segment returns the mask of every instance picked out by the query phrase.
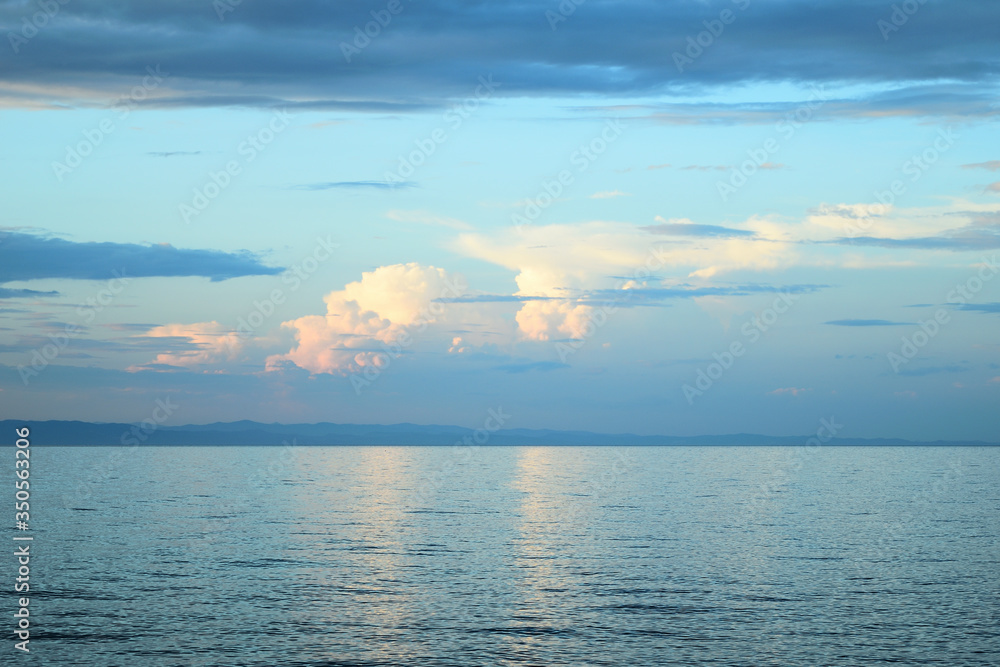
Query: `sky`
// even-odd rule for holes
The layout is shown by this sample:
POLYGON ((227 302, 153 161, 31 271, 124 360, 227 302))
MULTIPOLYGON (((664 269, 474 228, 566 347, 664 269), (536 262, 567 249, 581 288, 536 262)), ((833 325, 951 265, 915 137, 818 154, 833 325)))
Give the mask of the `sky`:
POLYGON ((738 433, 809 435, 833 418, 843 436, 1000 441, 1000 134, 997 130, 1000 4, 985 2, 822 0, 439 2, 431 0, 269 3, 229 0, 114 2, 39 0, 0 3, 0 177, 5 185, 0 235, 0 418, 140 422, 171 400, 170 425, 223 421, 453 424, 479 428, 500 407, 509 427, 675 435, 738 433))

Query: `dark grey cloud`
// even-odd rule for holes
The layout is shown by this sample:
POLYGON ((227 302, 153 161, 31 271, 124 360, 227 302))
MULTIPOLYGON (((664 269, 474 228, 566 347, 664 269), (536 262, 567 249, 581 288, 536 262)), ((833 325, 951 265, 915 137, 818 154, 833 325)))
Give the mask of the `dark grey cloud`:
POLYGON ((756 232, 712 225, 676 223, 664 223, 656 225, 640 227, 644 230, 654 234, 674 236, 708 237, 715 238, 754 237, 756 232))
POLYGON ((828 321, 823 324, 829 325, 855 327, 890 326, 911 325, 916 323, 908 322, 899 322, 880 319, 842 319, 840 320, 828 321))
MULTIPOLYGON (((256 256, 248 252, 230 253, 213 250, 179 249, 167 244, 147 245, 101 242, 82 243, 21 233, 9 233, 0 245, 0 284, 15 281, 58 278, 73 279, 108 280, 118 275, 130 278, 200 276, 216 281, 242 276, 273 275, 281 273, 283 268, 264 266, 256 256)), ((34 292, 30 290, 5 290, 20 293, 12 296, 50 296, 56 293, 34 292)))
POLYGON ((415 187, 416 183, 409 181, 339 181, 337 182, 330 182, 307 184, 292 186, 288 189, 311 191, 320 191, 334 189, 366 189, 393 190, 399 188, 406 188, 415 187))
POLYGON ((335 111, 374 112, 397 112, 401 113, 434 110, 440 108, 440 103, 418 102, 414 101, 400 102, 376 100, 348 100, 332 99, 298 100, 275 96, 227 95, 208 94, 204 95, 176 95, 145 100, 135 104, 140 107, 168 109, 190 107, 235 107, 281 109, 292 111, 335 111))
MULTIPOLYGON (((891 107, 941 114, 995 113, 983 84, 992 84, 1000 70, 995 30, 1000 21, 1000 3, 973 0, 930 0, 885 40, 876 22, 890 17, 891 5, 880 0, 751 1, 743 11, 729 1, 679 2, 589 0, 553 30, 544 12, 558 10, 558 3, 503 3, 424 0, 409 3, 348 63, 340 44, 353 41, 355 29, 372 20, 371 11, 385 10, 385 0, 344 3, 310 0, 294 3, 239 3, 220 20, 212 3, 201 0, 153 0, 141 3, 76 0, 62 5, 38 37, 20 46, 0 76, 5 83, 48 87, 51 93, 10 92, 7 100, 25 104, 59 102, 58 88, 72 84, 118 98, 140 82, 147 66, 159 64, 171 76, 149 97, 159 105, 313 106, 320 108, 379 110, 379 104, 417 109, 472 95, 478 76, 492 74, 502 85, 497 94, 514 96, 600 94, 618 97, 690 93, 709 87, 760 82, 845 82, 892 85, 893 92, 843 102, 854 111, 881 114, 891 107), (725 8, 735 12, 735 21, 681 73, 672 59, 725 8), (239 88, 240 95, 215 92, 239 88)), ((2 33, 20 31, 23 18, 38 10, 34 4, 6 3, 0 7, 2 33)))
POLYGON ((1000 303, 994 302, 993 303, 973 304, 962 304, 958 306, 960 310, 986 313, 993 314, 1000 314, 1000 303))
MULTIPOLYGON (((0 299, 11 298, 53 297, 60 294, 56 291, 39 291, 27 289, 16 289, 0 287, 0 299)), ((14 309, 10 309, 5 312, 16 312, 14 309)), ((4 256, 0 251, 0 259, 4 256)))
POLYGON ((103 326, 109 329, 116 331, 127 332, 145 332, 158 326, 161 326, 159 324, 145 323, 111 323, 103 326))

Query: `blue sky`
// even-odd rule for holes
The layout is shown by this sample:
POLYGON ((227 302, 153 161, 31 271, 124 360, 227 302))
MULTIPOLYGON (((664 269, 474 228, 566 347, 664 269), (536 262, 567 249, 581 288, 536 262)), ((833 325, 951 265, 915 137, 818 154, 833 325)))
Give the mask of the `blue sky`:
POLYGON ((837 417, 848 436, 997 440, 1000 387, 1000 177, 995 30, 1000 7, 977 2, 887 2, 647 2, 523 3, 383 2, 275 7, 223 2, 116 4, 75 0, 64 5, 14 2, 1 5, 0 170, 6 192, 0 243, 0 404, 4 418, 140 421, 167 395, 179 405, 177 424, 236 420, 480 424, 488 409, 503 405, 513 426, 654 434, 813 433, 821 418, 837 417))

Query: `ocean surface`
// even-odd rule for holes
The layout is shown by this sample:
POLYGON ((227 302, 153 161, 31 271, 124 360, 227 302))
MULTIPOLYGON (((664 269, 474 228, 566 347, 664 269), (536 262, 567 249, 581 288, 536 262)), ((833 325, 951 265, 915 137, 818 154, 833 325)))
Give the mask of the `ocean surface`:
MULTIPOLYGON (((31 458, 31 656, 0 649, 0 665, 121 666, 572 665, 1000 665, 1000 448, 730 447, 545 448, 531 447, 208 447, 76 448, 35 446, 31 458)), ((16 565, 11 555, 3 559, 4 577, 11 583, 16 565)))

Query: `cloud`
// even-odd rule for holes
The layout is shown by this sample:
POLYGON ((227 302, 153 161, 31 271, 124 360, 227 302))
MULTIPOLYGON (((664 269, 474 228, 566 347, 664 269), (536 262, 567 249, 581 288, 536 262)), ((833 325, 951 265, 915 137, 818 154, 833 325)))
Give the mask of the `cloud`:
POLYGON ((532 371, 539 371, 544 372, 566 368, 570 368, 568 364, 558 362, 546 361, 538 362, 503 364, 494 368, 498 370, 504 371, 508 373, 522 373, 532 371))
MULTIPOLYGON (((0 75, 5 105, 52 108, 107 99, 133 87, 151 61, 160 63, 169 75, 146 106, 256 106, 377 111, 412 110, 446 106, 449 101, 470 95, 480 72, 489 72, 504 84, 499 93, 515 97, 597 95, 642 97, 700 93, 707 89, 746 84, 820 81, 858 84, 873 92, 844 99, 842 106, 856 115, 990 113, 999 64, 993 55, 1000 10, 995 3, 970 0, 921 4, 920 14, 887 41, 880 38, 876 21, 890 18, 892 8, 862 0, 822 3, 781 2, 769 5, 766 12, 734 9, 737 24, 695 64, 679 72, 670 59, 719 12, 718 2, 655 3, 591 0, 553 32, 543 12, 533 3, 463 3, 441 0, 404 4, 405 10, 349 62, 340 51, 371 17, 364 5, 307 0, 288 6, 231 5, 222 22, 210 6, 199 12, 167 0, 138 3, 65 3, 42 37, 20 47, 26 54, 0 75)), ((0 9, 3 34, 20 31, 30 6, 9 2, 0 9)), ((828 103, 830 113, 845 112, 828 103)))
POLYGON ((295 347, 286 354, 273 355, 267 359, 268 370, 278 370, 288 362, 314 373, 346 374, 370 367, 379 368, 387 364, 389 346, 398 345, 400 354, 415 334, 439 319, 444 312, 443 305, 433 303, 435 299, 460 294, 463 290, 459 281, 440 268, 411 263, 384 266, 362 274, 361 280, 347 284, 342 290, 331 292, 324 297, 327 314, 308 316, 285 322, 281 325, 295 333, 295 347))
MULTIPOLYGON (((688 171, 692 170, 703 171, 725 171, 735 169, 736 165, 687 165, 689 166, 682 167, 681 170, 688 171)), ((786 165, 780 163, 766 162, 759 165, 759 169, 772 170, 786 168, 786 165)))
MULTIPOLYGON (((649 165, 643 168, 644 170, 651 171, 663 169, 671 167, 671 164, 667 163, 661 163, 663 164, 649 165)), ((610 111, 617 115, 621 108, 619 107, 612 108, 600 107, 598 109, 605 112, 610 111)), ((637 168, 629 167, 622 169, 616 169, 615 171, 619 173, 628 173, 633 171, 637 168)), ((630 104, 627 108, 631 109, 642 108, 630 104)))
POLYGON ((879 319, 843 319, 841 320, 828 321, 823 324, 830 325, 852 327, 892 326, 905 325, 912 325, 912 322, 898 322, 879 319))
POLYGON ((202 151, 174 151, 170 152, 148 152, 147 155, 158 157, 167 158, 177 156, 187 156, 198 155, 202 154, 202 151))
POLYGON ((785 395, 787 394, 796 397, 803 394, 814 391, 810 388, 803 388, 789 387, 787 388, 779 388, 769 392, 768 395, 785 395))
MULTIPOLYGON (((154 327, 145 333, 145 339, 162 339, 181 349, 159 354, 149 363, 154 366, 160 365, 170 367, 187 367, 217 363, 226 360, 233 360, 244 344, 240 335, 217 322, 212 321, 192 324, 170 324, 154 327)), ((133 367, 133 371, 144 367, 133 367)))
POLYGON ((681 170, 715 171, 725 171, 733 168, 733 165, 689 165, 681 168, 681 170))
POLYGON ((950 364, 945 366, 928 367, 920 368, 902 369, 897 373, 902 376, 918 377, 937 374, 948 373, 958 373, 968 371, 968 367, 955 364, 950 364))
POLYGON ((633 196, 629 193, 623 192, 617 189, 612 191, 603 191, 597 192, 589 196, 590 199, 607 199, 620 197, 625 196, 633 196))
POLYGON ((993 314, 1000 314, 1000 303, 994 302, 993 303, 973 304, 962 304, 958 306, 960 310, 979 312, 993 314))
POLYGON ((990 192, 1000 193, 1000 181, 989 184, 986 186, 985 191, 990 192))
POLYGON ((446 227, 459 230, 471 230, 472 226, 465 222, 457 219, 442 216, 438 216, 426 211, 419 211, 391 210, 386 213, 386 217, 392 220, 400 222, 407 222, 446 227))
POLYGON ((103 326, 114 331, 125 332, 145 332, 162 325, 144 323, 110 323, 103 326))
POLYGON ((594 300, 624 302, 621 289, 636 290, 634 303, 650 303, 677 296, 677 286, 644 284, 654 278, 647 266, 703 280, 724 272, 740 269, 773 269, 792 263, 795 248, 775 237, 779 233, 776 225, 768 220, 754 219, 747 222, 748 232, 701 226, 658 218, 672 236, 653 246, 648 229, 622 223, 598 221, 568 225, 527 226, 517 229, 509 228, 486 233, 461 234, 452 245, 458 252, 514 270, 517 289, 513 295, 524 302, 516 317, 522 336, 534 340, 547 340, 567 336, 578 336, 589 320, 594 300), (607 290, 612 276, 633 276, 612 290, 607 290))
POLYGON ((115 271, 127 278, 201 276, 216 281, 244 276, 275 275, 282 272, 283 268, 263 266, 256 255, 248 252, 233 253, 211 250, 196 250, 178 249, 168 244, 146 245, 104 242, 79 243, 65 240, 20 233, 9 233, 0 245, 0 283, 29 280, 59 278, 66 279, 107 280, 113 277, 115 271))
POLYGON ((823 205, 812 210, 800 230, 800 238, 804 241, 825 242, 847 245, 916 250, 981 251, 1000 247, 1000 211, 995 204, 977 204, 966 201, 956 200, 949 205, 906 209, 897 209, 880 205, 853 204, 823 205))
POLYGON ((990 171, 1000 171, 1000 160, 985 161, 987 162, 966 164, 960 165, 964 169, 984 169, 990 171))
POLYGON ((536 301, 525 303, 516 314, 516 321, 522 336, 530 340, 543 341, 562 338, 580 339, 584 338, 588 325, 593 326, 591 319, 593 309, 589 306, 567 301, 541 302, 536 301))
POLYGON ((995 230, 971 230, 960 235, 951 236, 947 235, 901 239, 880 237, 862 236, 838 239, 837 243, 853 245, 882 247, 886 248, 909 249, 967 251, 984 250, 996 248, 1000 248, 1000 229, 995 230))
POLYGON ((400 188, 407 188, 416 187, 415 183, 411 181, 341 181, 337 182, 325 182, 292 186, 288 189, 310 191, 320 191, 334 189, 365 189, 392 190, 400 188))
MULTIPOLYGON (((903 85, 899 89, 859 96, 833 97, 833 91, 822 91, 822 106, 812 110, 812 120, 829 120, 838 118, 861 119, 876 119, 895 116, 899 117, 992 118, 1000 114, 994 102, 995 93, 988 93, 968 83, 957 84, 903 85)), ((760 125, 777 123, 796 112, 811 99, 803 94, 801 99, 773 102, 759 102, 715 103, 672 101, 649 105, 629 105, 627 108, 634 120, 642 119, 665 125, 760 125)), ((604 112, 624 114, 626 109, 620 106, 601 107, 604 112)), ((811 100, 818 99, 814 91, 811 100)))
POLYGON ((27 289, 16 289, 0 287, 0 299, 17 298, 26 298, 47 297, 58 296, 60 292, 54 291, 39 291, 27 289))
POLYGON ((712 297, 748 296, 753 294, 770 293, 802 294, 815 292, 830 286, 818 284, 765 285, 761 284, 722 285, 697 287, 687 283, 670 287, 646 287, 630 284, 620 289, 568 290, 561 296, 504 295, 500 294, 469 294, 453 298, 437 299, 443 303, 519 303, 542 302, 571 302, 591 306, 610 304, 620 307, 660 305, 672 300, 712 297))
POLYGON ((661 221, 659 225, 646 226, 640 228, 651 233, 669 236, 731 237, 754 237, 755 231, 741 230, 712 225, 696 224, 687 219, 673 219, 667 221, 657 215, 657 220, 661 221))

